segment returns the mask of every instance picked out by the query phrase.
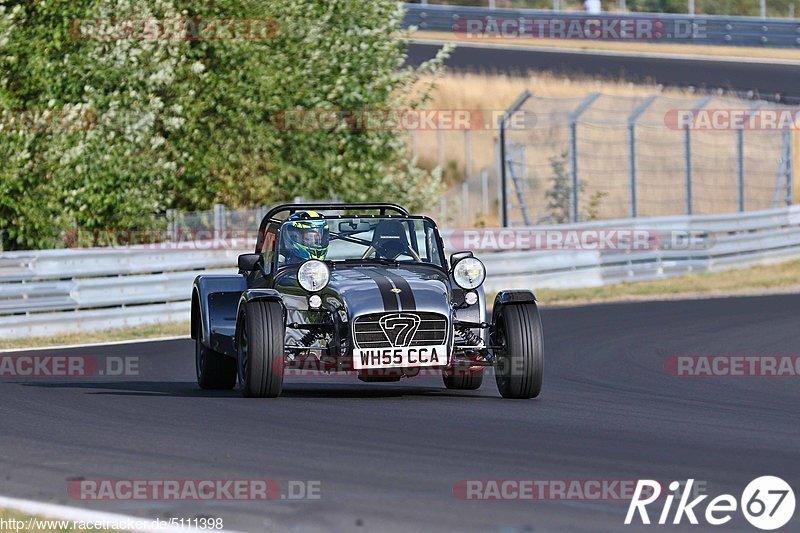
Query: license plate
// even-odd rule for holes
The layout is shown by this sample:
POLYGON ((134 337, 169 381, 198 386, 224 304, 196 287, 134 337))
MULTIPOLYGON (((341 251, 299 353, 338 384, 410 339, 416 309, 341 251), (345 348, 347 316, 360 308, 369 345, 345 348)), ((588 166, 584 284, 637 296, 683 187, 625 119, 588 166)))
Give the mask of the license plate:
POLYGON ((446 346, 422 346, 418 347, 354 349, 353 367, 357 370, 364 369, 387 368, 441 366, 447 364, 446 346))

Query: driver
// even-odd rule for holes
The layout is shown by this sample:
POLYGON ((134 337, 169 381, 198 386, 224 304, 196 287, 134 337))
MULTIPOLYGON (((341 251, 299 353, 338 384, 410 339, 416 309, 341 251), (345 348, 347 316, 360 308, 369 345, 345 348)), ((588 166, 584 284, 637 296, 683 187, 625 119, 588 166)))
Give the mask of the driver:
POLYGON ((325 260, 328 251, 329 241, 329 227, 327 221, 318 213, 314 211, 301 211, 291 215, 284 228, 285 240, 285 250, 287 258, 287 263, 299 263, 310 259, 325 260))

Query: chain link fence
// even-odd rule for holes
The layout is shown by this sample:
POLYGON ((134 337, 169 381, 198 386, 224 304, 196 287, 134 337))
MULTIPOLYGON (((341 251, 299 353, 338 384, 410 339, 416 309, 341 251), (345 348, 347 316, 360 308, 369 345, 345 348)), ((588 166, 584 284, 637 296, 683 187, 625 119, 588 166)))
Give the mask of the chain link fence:
POLYGON ((678 98, 660 96, 628 97, 596 93, 584 98, 547 98, 524 94, 511 112, 524 115, 523 128, 506 127, 501 130, 501 182, 505 181, 506 216, 499 212, 500 221, 510 225, 575 222, 602 219, 687 214, 712 214, 757 210, 793 204, 792 185, 798 108, 718 97, 678 98))
MULTIPOLYGON (((410 137, 409 155, 413 157, 416 144, 436 147, 437 158, 427 164, 452 167, 457 184, 432 201, 428 213, 444 228, 524 226, 652 216, 718 214, 761 210, 794 204, 797 191, 793 187, 795 160, 800 151, 800 108, 710 95, 678 98, 659 95, 629 97, 597 93, 582 97, 539 97, 525 92, 507 112, 504 126, 498 130, 427 132, 428 137, 410 137)), ((189 213, 170 212, 167 218, 172 235, 191 235, 201 231, 254 231, 268 207, 234 211, 217 205, 214 210, 189 213)))

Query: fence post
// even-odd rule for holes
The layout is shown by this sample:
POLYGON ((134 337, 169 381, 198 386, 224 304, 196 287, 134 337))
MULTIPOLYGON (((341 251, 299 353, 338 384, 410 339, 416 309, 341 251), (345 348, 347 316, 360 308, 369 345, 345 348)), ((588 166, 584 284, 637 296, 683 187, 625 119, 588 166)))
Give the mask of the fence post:
POLYGON ((472 157, 471 134, 471 130, 468 128, 464 130, 465 138, 464 140, 465 144, 465 171, 466 175, 465 178, 468 179, 472 176, 472 157))
POLYGON ((788 138, 788 146, 787 150, 788 154, 787 163, 786 192, 786 205, 789 206, 793 205, 793 193, 794 155, 792 131, 788 131, 784 133, 788 138))
POLYGON ((222 204, 214 204, 214 234, 216 238, 221 238, 225 231, 225 206, 222 204))
POLYGON ((416 160, 418 156, 417 141, 417 131, 413 129, 412 129, 410 133, 411 141, 412 156, 412 160, 416 160))
POLYGON ((176 237, 177 230, 176 223, 176 209, 167 209, 166 213, 168 225, 167 226, 167 234, 168 242, 176 242, 177 238, 176 237))
POLYGON ((691 138, 691 130, 689 126, 685 126, 684 131, 684 148, 685 170, 685 209, 687 215, 692 215, 693 209, 692 174, 693 172, 692 163, 691 138))
POLYGON ((469 183, 465 180, 462 184, 462 205, 463 219, 464 227, 469 227, 470 223, 469 219, 470 213, 469 183))
POLYGON ((743 137, 743 129, 740 128, 736 130, 737 177, 737 197, 738 211, 743 212, 745 208, 744 195, 744 165, 743 146, 744 142, 743 137))
POLYGON ((782 136, 782 144, 779 168, 776 180, 775 191, 773 201, 773 207, 777 208, 782 200, 785 206, 792 206, 792 195, 793 151, 791 130, 784 130, 782 136), (780 198, 783 193, 784 199, 780 198))
POLYGON ((578 222, 579 218, 579 184, 578 173, 577 126, 577 122, 579 118, 591 105, 600 95, 600 93, 592 93, 580 103, 570 116, 570 150, 571 197, 571 203, 570 222, 578 222))
MULTIPOLYGON (((691 128, 688 124, 684 129, 684 148, 685 170, 685 191, 686 215, 693 215, 693 171, 692 160, 691 137, 691 128)), ((706 96, 700 100, 698 104, 692 111, 693 115, 706 106, 713 98, 713 96, 706 96)))
POLYGON ((762 103, 757 103, 749 109, 742 121, 742 126, 736 129, 737 170, 737 188, 738 212, 745 212, 745 197, 744 182, 745 178, 744 159, 744 125, 751 115, 761 107, 762 103))
POLYGON ((436 133, 438 152, 438 166, 444 171, 445 160, 444 139, 444 130, 440 129, 436 129, 436 133))
POLYGON ((487 217, 489 213, 489 195, 488 170, 485 168, 483 168, 480 173, 481 179, 482 203, 482 213, 484 217, 487 217))
POLYGON ((517 97, 517 98, 498 121, 499 135, 499 150, 500 156, 498 173, 500 180, 500 211, 502 227, 508 227, 507 177, 507 156, 506 133, 506 123, 508 119, 514 113, 533 95, 530 91, 526 90, 517 97))
POLYGON ((629 212, 631 218, 636 218, 637 216, 636 152, 635 141, 635 127, 638 119, 643 114, 656 98, 654 94, 643 100, 632 112, 628 119, 628 126, 629 168, 629 199, 630 203, 629 212))
POLYGON ((499 147, 500 159, 499 163, 500 189, 500 220, 502 227, 508 227, 507 183, 507 171, 506 160, 507 156, 506 151, 507 151, 505 130, 505 121, 501 118, 499 122, 499 147))

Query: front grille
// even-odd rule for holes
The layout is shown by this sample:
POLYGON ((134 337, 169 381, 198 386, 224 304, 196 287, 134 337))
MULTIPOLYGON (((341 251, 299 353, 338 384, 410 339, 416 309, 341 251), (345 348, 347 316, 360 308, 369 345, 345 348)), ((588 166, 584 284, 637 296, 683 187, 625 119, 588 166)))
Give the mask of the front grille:
POLYGON ((448 321, 446 317, 437 313, 423 312, 395 312, 391 313, 377 313, 359 316, 354 321, 354 338, 357 348, 382 348, 445 345, 447 340, 448 326, 448 321), (386 328, 382 327, 381 322, 383 318, 386 328), (419 320, 418 325, 413 317, 419 320))

